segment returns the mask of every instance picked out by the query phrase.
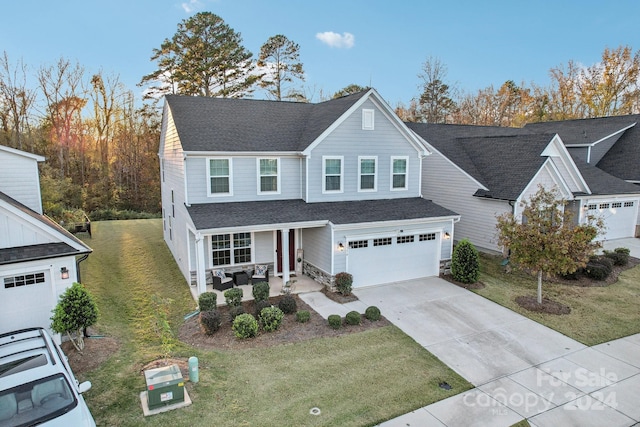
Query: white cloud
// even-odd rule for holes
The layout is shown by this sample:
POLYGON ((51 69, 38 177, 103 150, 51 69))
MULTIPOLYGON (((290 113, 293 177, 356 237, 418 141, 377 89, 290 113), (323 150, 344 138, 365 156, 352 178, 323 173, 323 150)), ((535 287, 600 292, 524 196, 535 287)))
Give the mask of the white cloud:
POLYGON ((190 1, 181 3, 181 7, 183 8, 186 13, 191 13, 196 10, 200 9, 204 6, 203 5, 199 0, 188 0, 190 1))
POLYGON ((316 36, 317 39, 331 47, 342 48, 348 49, 354 46, 355 38, 353 34, 345 32, 341 35, 337 33, 330 31, 326 31, 328 32, 317 33, 316 36))

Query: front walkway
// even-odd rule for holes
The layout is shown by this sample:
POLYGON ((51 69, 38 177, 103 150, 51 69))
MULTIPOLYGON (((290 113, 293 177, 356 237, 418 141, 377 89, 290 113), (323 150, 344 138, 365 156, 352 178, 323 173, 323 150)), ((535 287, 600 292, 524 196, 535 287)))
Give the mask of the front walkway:
POLYGON ((369 305, 377 305, 385 317, 477 388, 438 402, 384 423, 383 427, 430 426, 509 426, 527 417, 532 426, 629 426, 640 420, 640 334, 589 348, 574 340, 471 292, 438 278, 427 278, 354 290, 359 299, 348 307, 333 302, 320 293, 314 292, 300 295, 303 300, 325 317, 354 309, 361 312, 369 305))

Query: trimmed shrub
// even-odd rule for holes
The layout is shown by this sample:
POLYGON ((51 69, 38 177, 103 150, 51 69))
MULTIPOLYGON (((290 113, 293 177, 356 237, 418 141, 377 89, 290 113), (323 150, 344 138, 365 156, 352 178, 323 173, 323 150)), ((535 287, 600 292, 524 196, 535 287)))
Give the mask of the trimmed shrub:
POLYGON ((240 306, 242 302, 243 292, 241 288, 232 288, 225 291, 224 294, 226 304, 230 307, 240 306))
POLYGON ((479 258, 478 251, 472 243, 466 239, 464 239, 455 246, 452 256, 451 269, 452 278, 457 281, 462 283, 469 284, 476 283, 479 278, 479 258))
POLYGON ((615 266, 624 266, 628 264, 630 254, 630 250, 627 248, 615 248, 614 251, 604 251, 604 256, 612 260, 615 266))
POLYGON ((605 280, 611 273, 613 269, 614 261, 611 259, 604 256, 592 256, 584 270, 586 276, 592 279, 597 280, 605 280))
POLYGON ((266 301, 259 301, 255 303, 256 318, 257 317, 259 317, 261 312, 264 308, 270 307, 272 306, 270 302, 268 300, 266 301))
POLYGON ((307 310, 301 310, 296 313, 296 321, 301 323, 305 323, 309 321, 310 319, 310 312, 307 310))
POLYGON ((233 322, 232 329, 237 338, 248 338, 255 337, 258 332, 258 323, 254 316, 250 314, 245 313, 239 315, 235 318, 233 322))
POLYGON ((199 295, 198 302, 200 312, 203 312, 215 310, 217 306, 217 294, 214 292, 205 292, 199 295))
POLYGON ((297 310, 297 304, 296 300, 293 296, 289 295, 286 295, 279 301, 278 306, 285 314, 291 314, 296 312, 297 310))
POLYGON ((244 307, 241 305, 237 305, 239 306, 230 306, 229 311, 230 321, 233 322, 237 316, 238 316, 245 313, 244 307))
POLYGON ((272 332, 278 329, 284 317, 283 311, 279 308, 274 306, 263 308, 259 317, 261 326, 264 331, 268 332, 272 332))
POLYGON ((212 335, 219 330, 220 326, 222 322, 222 318, 220 314, 217 310, 210 310, 206 311, 201 311, 199 317, 200 323, 206 335, 212 335))
POLYGON ((269 297, 269 282, 258 282, 252 286, 252 292, 255 302, 266 301, 269 297))
POLYGON ((341 316, 336 314, 333 314, 328 316, 328 323, 330 327, 336 330, 340 328, 342 324, 342 320, 341 316))
POLYGON ((351 273, 341 272, 335 275, 335 285, 337 292, 345 296, 351 295, 353 278, 351 273))
POLYGON ((365 316, 368 320, 372 321, 376 321, 380 320, 381 316, 381 313, 378 307, 374 306, 369 306, 365 311, 365 316))
POLYGON ((345 323, 349 325, 360 325, 361 323, 361 315, 359 312, 355 311, 349 311, 345 317, 345 323))

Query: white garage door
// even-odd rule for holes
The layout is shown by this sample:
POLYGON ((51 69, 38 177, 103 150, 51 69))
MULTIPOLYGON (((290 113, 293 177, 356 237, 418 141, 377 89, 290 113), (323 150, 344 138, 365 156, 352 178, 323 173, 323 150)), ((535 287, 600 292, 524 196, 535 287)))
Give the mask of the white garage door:
POLYGON ((588 205, 589 210, 589 214, 600 215, 605 223, 605 235, 603 239, 608 240, 631 237, 635 235, 636 216, 637 210, 636 201, 629 201, 611 202, 607 201, 588 205))
POLYGON ((348 241, 347 270, 353 276, 353 288, 439 275, 439 261, 440 233, 424 233, 412 235, 374 238, 348 241))
POLYGON ((54 308, 53 295, 47 272, 33 272, 6 276, 2 276, 0 283, 0 326, 1 333, 19 329, 35 327, 49 328, 51 323, 52 309, 54 308))

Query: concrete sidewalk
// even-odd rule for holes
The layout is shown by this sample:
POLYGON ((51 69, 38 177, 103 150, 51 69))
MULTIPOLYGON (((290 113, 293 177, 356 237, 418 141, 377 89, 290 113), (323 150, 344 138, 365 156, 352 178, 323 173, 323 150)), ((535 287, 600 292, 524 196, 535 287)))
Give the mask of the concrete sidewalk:
POLYGON ((526 417, 533 426, 575 425, 580 426, 628 426, 640 420, 640 334, 589 348, 576 341, 473 293, 438 278, 427 278, 354 290, 360 301, 342 305, 330 300, 320 292, 301 294, 301 298, 326 318, 330 313, 343 315, 352 309, 361 312, 369 305, 377 305, 385 317, 475 386, 473 390, 446 399, 384 423, 384 427, 429 426, 510 426, 526 417))

